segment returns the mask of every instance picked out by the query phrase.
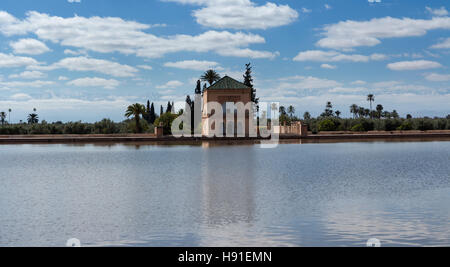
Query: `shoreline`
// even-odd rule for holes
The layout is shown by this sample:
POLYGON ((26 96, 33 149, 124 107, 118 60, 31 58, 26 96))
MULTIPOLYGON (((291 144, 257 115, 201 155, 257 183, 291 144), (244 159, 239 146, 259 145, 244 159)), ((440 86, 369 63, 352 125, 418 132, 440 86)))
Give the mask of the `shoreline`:
MULTIPOLYGON (((166 145, 191 144, 202 144, 203 142, 230 143, 250 143, 248 142, 258 143, 262 141, 268 141, 268 139, 258 138, 217 138, 195 137, 186 137, 178 138, 171 136, 157 137, 153 134, 131 134, 127 135, 16 135, 18 136, 10 135, 0 136, 0 145, 17 144, 99 144, 132 143, 145 143, 166 145)), ((401 141, 450 141, 450 130, 445 131, 415 132, 377 132, 352 134, 346 133, 327 133, 304 136, 292 135, 280 135, 280 143, 328 143, 351 142, 363 142, 386 141, 390 142, 401 141)))

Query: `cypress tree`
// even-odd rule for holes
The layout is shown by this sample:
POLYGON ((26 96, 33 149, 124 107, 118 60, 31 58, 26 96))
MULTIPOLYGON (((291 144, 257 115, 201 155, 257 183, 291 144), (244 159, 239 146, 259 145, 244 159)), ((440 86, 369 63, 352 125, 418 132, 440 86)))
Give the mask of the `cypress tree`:
POLYGON ((160 115, 161 117, 164 113, 163 107, 161 104, 160 109, 160 115))
POLYGON ((244 84, 252 89, 251 96, 251 101, 254 102, 258 108, 259 98, 256 97, 256 90, 253 85, 252 70, 251 63, 249 63, 244 66, 246 66, 246 70, 244 76, 244 84))
POLYGON ((202 93, 201 88, 201 81, 199 80, 198 79, 197 84, 195 91, 195 94, 201 94, 202 93))
POLYGON ((154 124, 154 123, 156 119, 156 115, 154 105, 155 104, 151 103, 150 112, 150 123, 153 124, 154 124))

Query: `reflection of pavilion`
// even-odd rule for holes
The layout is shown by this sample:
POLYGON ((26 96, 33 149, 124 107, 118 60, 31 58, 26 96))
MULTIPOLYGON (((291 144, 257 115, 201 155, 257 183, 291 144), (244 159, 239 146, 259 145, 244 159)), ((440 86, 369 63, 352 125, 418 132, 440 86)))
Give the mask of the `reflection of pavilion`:
POLYGON ((238 147, 221 147, 221 149, 209 148, 204 150, 204 156, 201 173, 203 190, 203 212, 204 220, 210 225, 219 225, 241 223, 249 223, 254 220, 255 206, 254 184, 255 180, 252 159, 253 156, 251 148, 242 149, 239 145, 238 147), (236 153, 231 153, 234 156, 230 157, 230 149, 236 151, 236 153))
POLYGON ((211 111, 211 103, 218 103, 222 105, 223 115, 223 133, 230 132, 245 134, 247 137, 249 133, 249 111, 245 111, 245 120, 238 120, 237 116, 238 114, 233 110, 227 110, 227 103, 233 104, 240 103, 246 105, 251 102, 252 89, 244 84, 233 79, 227 76, 226 76, 221 79, 205 90, 203 100, 203 107, 202 122, 203 128, 202 135, 209 136, 217 129, 219 132, 219 126, 214 123, 211 118, 214 112, 208 114, 208 107, 211 111), (235 119, 232 121, 227 121, 226 117, 227 111, 235 119))

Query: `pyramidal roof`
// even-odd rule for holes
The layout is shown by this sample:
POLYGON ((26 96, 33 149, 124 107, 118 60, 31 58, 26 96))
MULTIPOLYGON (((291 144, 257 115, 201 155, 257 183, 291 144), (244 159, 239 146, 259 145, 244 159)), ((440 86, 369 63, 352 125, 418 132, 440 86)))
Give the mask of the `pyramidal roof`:
POLYGON ((206 89, 206 90, 210 90, 229 89, 249 89, 251 88, 242 83, 228 76, 224 76, 224 77, 206 89))

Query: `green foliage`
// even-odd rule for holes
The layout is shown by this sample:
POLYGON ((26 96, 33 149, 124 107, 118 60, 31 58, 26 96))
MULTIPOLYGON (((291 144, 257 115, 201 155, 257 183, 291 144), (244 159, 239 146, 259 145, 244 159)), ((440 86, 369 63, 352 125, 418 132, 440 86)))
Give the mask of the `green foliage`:
POLYGON ((120 124, 115 123, 109 119, 103 119, 103 120, 94 124, 94 133, 97 134, 115 134, 120 133, 121 129, 120 124))
POLYGON ((351 131, 356 132, 364 132, 366 131, 364 127, 361 123, 354 125, 351 129, 351 131))
POLYGON ((335 131, 337 127, 336 128, 336 124, 332 121, 334 120, 328 119, 326 119, 321 121, 320 120, 318 130, 321 131, 335 131))
POLYGON ((402 131, 406 131, 413 130, 413 126, 410 120, 405 120, 398 128, 398 130, 402 131))
POLYGON ((130 120, 127 124, 127 133, 138 133, 149 132, 150 128, 150 126, 146 120, 140 120, 139 123, 139 127, 137 127, 136 120, 130 120))
POLYGON ((171 126, 173 122, 178 116, 177 114, 167 113, 166 113, 161 116, 155 121, 155 126, 159 126, 161 123, 163 126, 165 136, 166 135, 170 135, 171 133, 171 126))
POLYGON ((423 118, 424 119, 419 119, 417 122, 417 126, 416 128, 421 131, 433 130, 434 128, 433 123, 431 119, 423 118))

